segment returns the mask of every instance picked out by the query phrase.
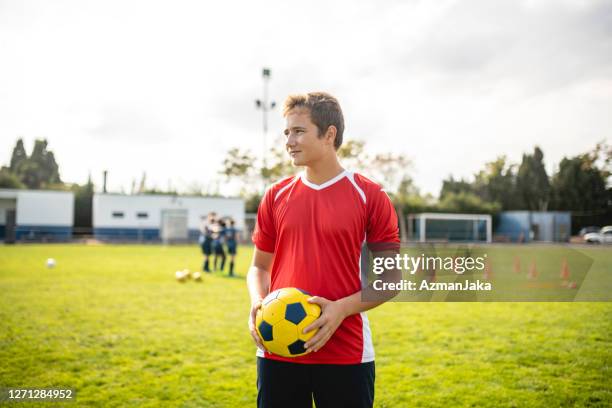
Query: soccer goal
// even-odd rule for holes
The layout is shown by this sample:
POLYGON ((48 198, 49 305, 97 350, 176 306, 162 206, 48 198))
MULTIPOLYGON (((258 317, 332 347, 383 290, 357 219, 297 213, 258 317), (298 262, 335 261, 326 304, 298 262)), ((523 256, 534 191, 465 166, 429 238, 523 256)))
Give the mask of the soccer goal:
POLYGON ((162 209, 160 236, 164 244, 173 243, 183 243, 188 241, 188 217, 187 210, 181 209, 162 209))
POLYGON ((422 242, 486 242, 490 243, 492 240, 492 219, 491 215, 485 214, 465 214, 443 213, 423 213, 419 214, 413 214, 408 216, 408 234, 411 240, 422 242))

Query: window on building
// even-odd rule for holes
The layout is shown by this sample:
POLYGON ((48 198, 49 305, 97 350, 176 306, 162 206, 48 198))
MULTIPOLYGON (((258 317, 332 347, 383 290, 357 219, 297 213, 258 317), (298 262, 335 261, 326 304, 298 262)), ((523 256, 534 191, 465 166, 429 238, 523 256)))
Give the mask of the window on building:
POLYGON ((112 213, 112 217, 115 218, 124 218, 124 212, 119 211, 115 211, 112 213))
POLYGON ((148 213, 146 212, 138 212, 137 214, 137 218, 140 219, 147 219, 148 217, 148 213))

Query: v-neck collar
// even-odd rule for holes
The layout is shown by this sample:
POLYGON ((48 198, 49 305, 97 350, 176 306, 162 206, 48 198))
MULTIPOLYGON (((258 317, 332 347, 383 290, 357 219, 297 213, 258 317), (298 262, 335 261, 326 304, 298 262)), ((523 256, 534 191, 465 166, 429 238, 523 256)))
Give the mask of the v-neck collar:
POLYGON ((305 172, 300 172, 300 178, 303 184, 315 190, 321 190, 334 184, 349 174, 349 173, 346 169, 339 174, 331 179, 321 184, 315 184, 307 180, 305 172))

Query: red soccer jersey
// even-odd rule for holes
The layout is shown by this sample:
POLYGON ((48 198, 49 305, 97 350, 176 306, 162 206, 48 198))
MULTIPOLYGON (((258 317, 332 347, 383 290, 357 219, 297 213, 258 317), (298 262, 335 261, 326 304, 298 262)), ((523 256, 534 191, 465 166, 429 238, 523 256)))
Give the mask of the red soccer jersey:
MULTIPOLYGON (((360 256, 363 243, 399 243, 397 215, 389 198, 379 185, 360 175, 346 171, 319 186, 308 181, 303 173, 283 180, 271 186, 266 192, 258 209, 257 224, 252 237, 253 243, 262 251, 274 253, 271 275, 271 291, 286 287, 297 287, 317 296, 335 300, 348 296, 361 290, 360 256)), ((258 356, 285 361, 310 364, 355 364, 374 360, 374 353, 369 325, 366 314, 362 313, 346 318, 326 344, 318 351, 294 358, 286 358, 258 350, 258 356)))

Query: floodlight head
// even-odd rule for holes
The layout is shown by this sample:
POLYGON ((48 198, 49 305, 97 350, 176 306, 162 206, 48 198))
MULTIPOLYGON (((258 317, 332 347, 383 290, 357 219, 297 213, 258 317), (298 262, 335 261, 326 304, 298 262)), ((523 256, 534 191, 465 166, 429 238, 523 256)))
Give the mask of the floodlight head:
POLYGON ((272 107, 270 108, 274 108, 276 106, 276 102, 274 101, 272 101, 270 106, 272 107))
POLYGON ((257 108, 260 108, 262 104, 261 100, 257 99, 255 102, 257 108))
POLYGON ((268 68, 263 68, 262 72, 262 76, 265 78, 270 78, 271 74, 271 70, 268 68))

